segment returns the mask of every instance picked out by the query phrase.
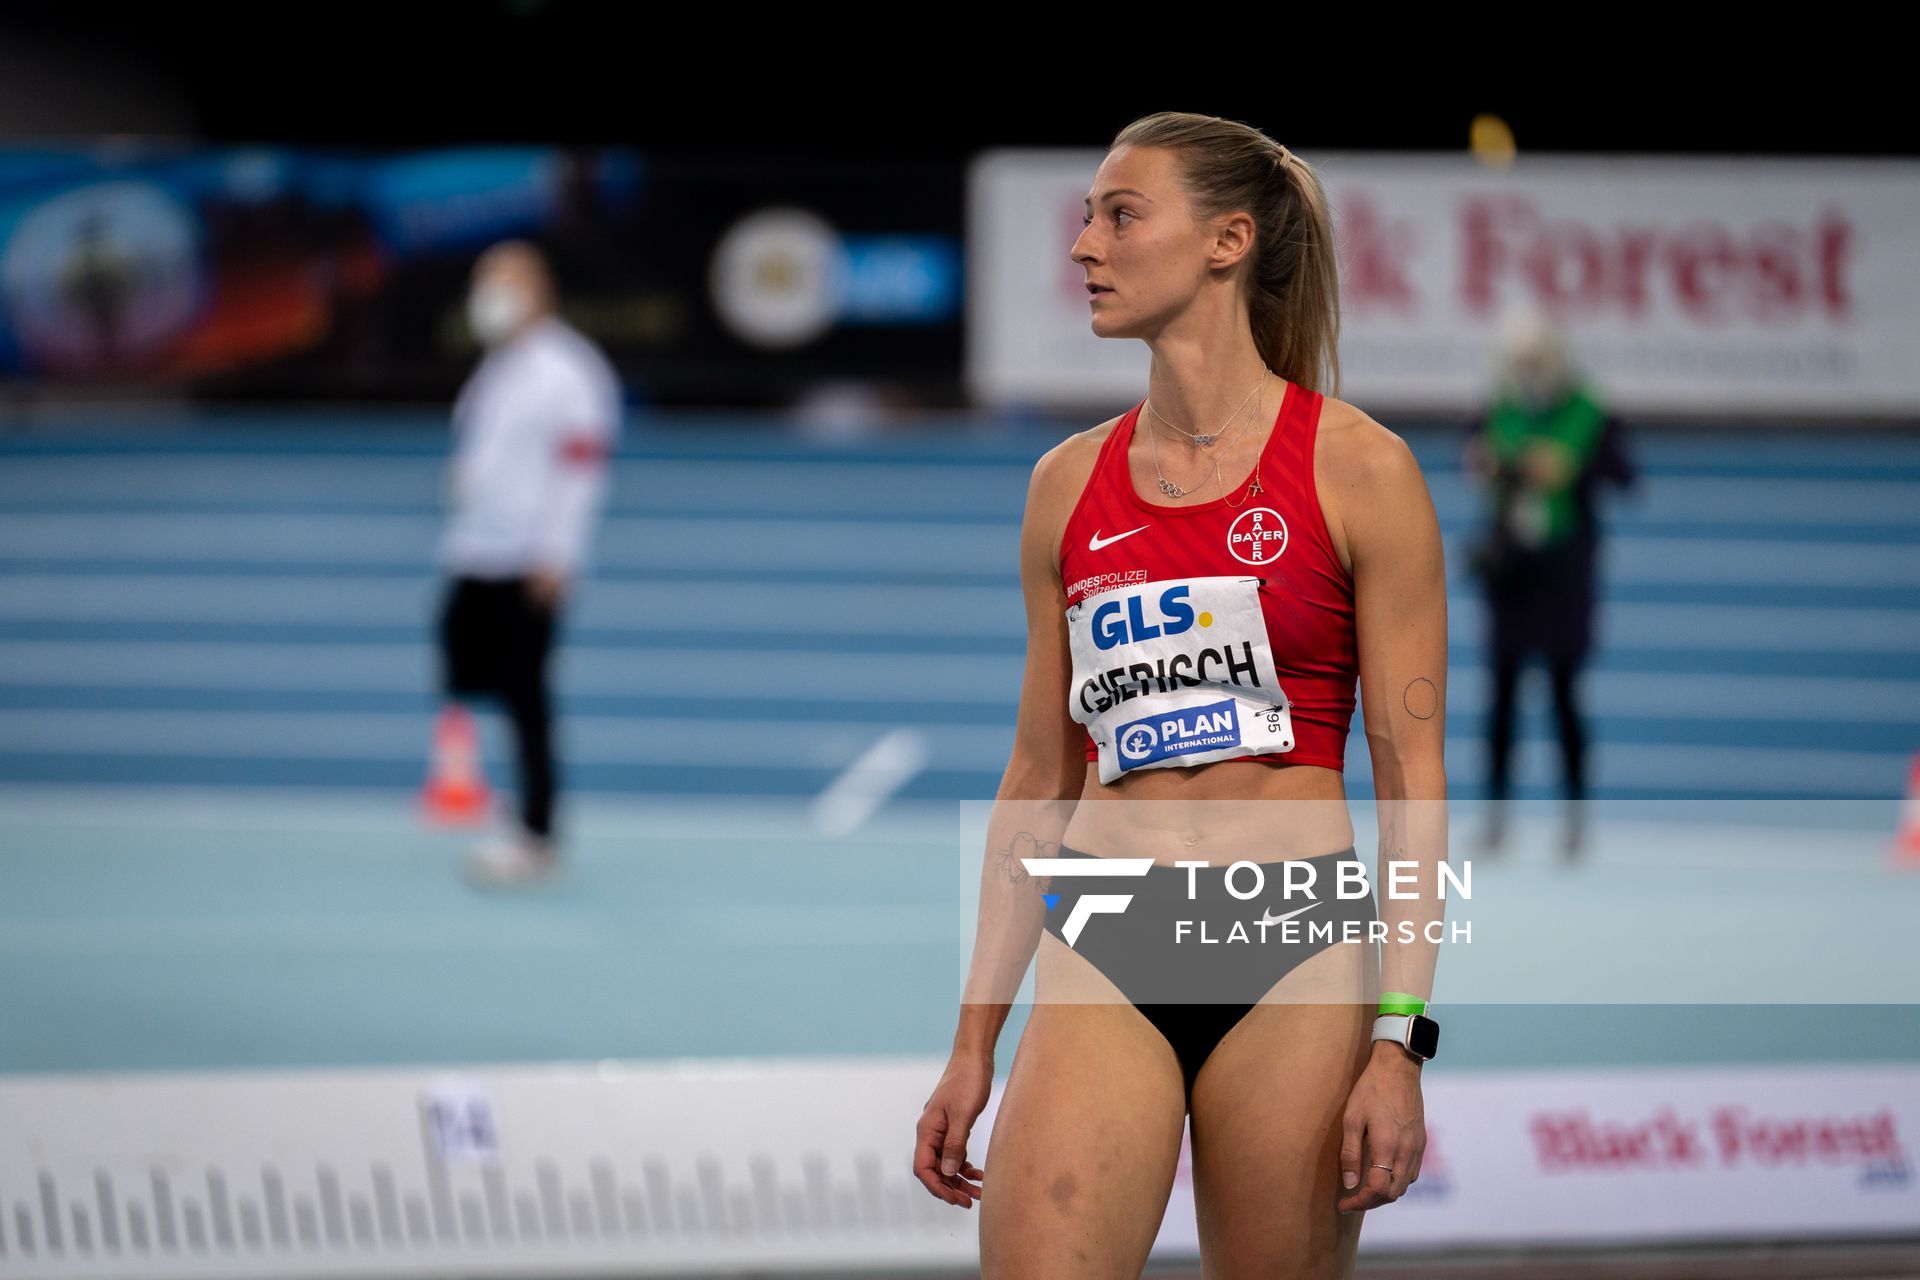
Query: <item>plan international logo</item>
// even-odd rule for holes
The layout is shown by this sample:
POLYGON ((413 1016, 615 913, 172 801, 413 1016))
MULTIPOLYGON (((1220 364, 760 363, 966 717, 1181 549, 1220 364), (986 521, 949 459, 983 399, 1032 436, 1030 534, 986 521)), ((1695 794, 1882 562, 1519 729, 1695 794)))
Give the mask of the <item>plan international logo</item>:
POLYGON ((1242 740, 1235 701, 1230 698, 1218 702, 1147 717, 1121 724, 1115 732, 1118 749, 1126 768, 1140 767, 1172 756, 1239 745, 1242 740))

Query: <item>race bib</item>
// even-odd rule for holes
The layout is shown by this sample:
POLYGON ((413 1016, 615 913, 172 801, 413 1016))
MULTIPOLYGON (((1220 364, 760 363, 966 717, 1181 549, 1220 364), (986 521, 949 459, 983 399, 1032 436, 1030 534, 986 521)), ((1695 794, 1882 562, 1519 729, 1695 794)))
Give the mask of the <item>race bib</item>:
POLYGON ((1240 756, 1291 751, 1294 746, 1289 702, 1277 679, 1258 592, 1260 577, 1212 576, 1132 584, 1085 597, 1066 611, 1073 668, 1069 713, 1086 728, 1098 748, 1100 780, 1105 785, 1138 768, 1187 766, 1240 756))

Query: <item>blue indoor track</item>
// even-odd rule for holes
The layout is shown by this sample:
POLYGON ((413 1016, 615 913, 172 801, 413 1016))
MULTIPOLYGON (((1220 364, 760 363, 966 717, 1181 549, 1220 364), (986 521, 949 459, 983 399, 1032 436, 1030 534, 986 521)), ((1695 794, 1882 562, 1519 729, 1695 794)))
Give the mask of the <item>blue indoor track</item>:
MULTIPOLYGON (((629 424, 588 578, 577 586, 556 659, 569 877, 528 897, 485 896, 457 879, 467 835, 427 827, 414 811, 437 705, 431 625, 442 586, 432 566, 448 437, 441 418, 295 410, 0 430, 0 1034, 0 1071, 44 1071, 810 1053, 944 1053, 953 1031, 957 801, 991 799, 1011 746, 1025 635, 1015 551, 1030 465, 1068 428, 974 421, 873 440, 810 443, 747 418, 651 418, 629 424), (928 758, 878 818, 850 837, 807 836, 793 817, 887 733, 917 730, 928 758)), ((1608 511, 1600 649, 1584 680, 1596 798, 1824 798, 1885 804, 1892 824, 1920 736, 1920 439, 1893 434, 1729 431, 1638 435, 1641 489, 1608 511)), ((1920 1057, 1920 1022, 1841 1005, 1457 1009, 1448 1025, 1450 1068, 1498 1064, 1920 1057)), ((1483 619, 1460 553, 1478 514, 1448 433, 1408 426, 1448 538, 1450 583, 1449 774, 1458 799, 1481 793, 1483 619)), ((1515 775, 1520 797, 1552 797, 1559 763, 1538 672, 1526 684, 1515 775)), ((1892 902, 1912 916, 1920 875, 1889 874, 1875 855, 1837 873, 1834 904, 1892 902)), ((1345 773, 1351 796, 1371 796, 1369 761, 1357 714, 1345 773)), ((484 716, 487 770, 511 794, 505 727, 484 716)))

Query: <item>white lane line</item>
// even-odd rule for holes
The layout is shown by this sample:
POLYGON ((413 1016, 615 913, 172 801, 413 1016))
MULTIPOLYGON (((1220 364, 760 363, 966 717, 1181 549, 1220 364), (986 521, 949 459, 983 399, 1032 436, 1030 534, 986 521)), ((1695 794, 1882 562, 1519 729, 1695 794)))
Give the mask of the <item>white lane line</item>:
MULTIPOLYGON (((432 717, 417 713, 44 711, 0 710, 0 757, 120 755, 250 760, 406 760, 416 741, 423 771, 432 717)), ((1792 746, 1681 745, 1599 741, 1592 745, 1592 778, 1605 786, 1662 789, 1709 786, 1867 796, 1901 794, 1910 753, 1806 749, 1792 746)), ((741 745, 764 736, 765 724, 752 720, 598 716, 564 722, 562 758, 572 763, 629 767, 692 765, 722 768, 738 765, 741 745)), ((803 768, 842 770, 894 726, 886 723, 797 724, 786 763, 803 768)), ((1002 725, 950 727, 931 741, 927 767, 995 775, 1004 767, 1014 731, 1011 721, 1002 725)), ((1554 744, 1543 738, 1521 740, 1518 779, 1559 777, 1554 744)), ((1457 776, 1481 778, 1479 739, 1448 738, 1447 751, 1457 776)), ((492 716, 481 719, 490 759, 504 758, 504 730, 492 716)), ((1368 756, 1360 733, 1348 741, 1349 774, 1365 774, 1368 756)))
MULTIPOLYGON (((1590 785, 1661 793, 1722 788, 1734 793, 1775 792, 1785 796, 1830 795, 1860 800, 1883 800, 1903 794, 1910 753, 1820 750, 1783 746, 1678 745, 1599 741, 1589 745, 1586 762, 1590 785)), ((1562 778, 1558 743, 1547 736, 1516 741, 1512 778, 1517 787, 1537 782, 1555 788, 1562 778)), ((1448 776, 1475 781, 1485 777, 1484 740, 1447 738, 1448 776)), ((1366 752, 1349 747, 1347 781, 1350 792, 1362 778, 1371 786, 1371 769, 1366 752)))
MULTIPOLYGON (((873 570, 930 567, 949 572, 1017 571, 1018 520, 958 522, 903 510, 896 519, 858 520, 788 516, 717 520, 672 516, 609 516, 595 530, 594 556, 598 565, 633 571, 685 567, 776 572, 806 569, 873 570)), ((0 546, 7 556, 59 561, 106 560, 156 565, 199 559, 267 566, 317 564, 360 569, 426 567, 445 524, 434 516, 245 513, 128 515, 0 513, 0 546)), ((1822 509, 1826 523, 1885 524, 1883 541, 1641 536, 1630 521, 1610 521, 1607 548, 1630 566, 1660 573, 1673 563, 1707 581, 1819 583, 1837 571, 1844 581, 1912 583, 1913 537, 1920 529, 1920 484, 1907 487, 1900 508, 1909 514, 1904 524, 1874 519, 1875 509, 1844 499, 1822 509)), ((1741 520, 1702 521, 1691 507, 1673 512, 1671 523, 1788 524, 1762 505, 1741 520)), ((1475 512, 1440 510, 1448 539, 1462 538, 1479 522, 1475 512)), ((1637 521, 1661 518, 1640 512, 1637 521)))
MULTIPOLYGON (((565 912, 540 918, 490 917, 483 926, 466 913, 337 914, 299 913, 134 917, 124 915, 49 917, 0 922, 0 954, 27 955, 165 952, 169 956, 228 951, 259 955, 290 951, 316 951, 346 958, 368 951, 413 953, 558 951, 619 954, 669 950, 682 955, 693 945, 841 948, 924 946, 955 929, 953 910, 914 903, 824 907, 782 904, 754 905, 722 901, 718 891, 703 903, 678 901, 671 905, 585 912, 572 903, 565 912), (689 917, 703 918, 696 929, 689 917)), ((570 871, 575 880, 591 875, 592 868, 576 867, 570 871)))
MULTIPOLYGON (((719 619, 729 631, 773 636, 846 634, 951 638, 959 650, 969 638, 1025 636, 1018 591, 997 587, 827 586, 774 582, 759 585, 692 583, 638 585, 599 581, 585 588, 570 625, 632 630, 642 636, 679 637, 711 632, 719 619)), ((343 577, 309 580, 194 577, 17 575, 0 578, 0 621, 191 622, 202 624, 281 624, 347 627, 415 622, 427 631, 438 593, 430 581, 343 577)), ((1785 652, 1819 649, 1910 654, 1920 636, 1920 609, 1629 603, 1609 599, 1599 610, 1605 646, 1785 652)), ((1484 624, 1477 608, 1450 609, 1450 638, 1459 643, 1477 643, 1484 624)))
MULTIPOLYGON (((299 693, 415 694, 432 687, 433 651, 425 639, 419 644, 277 644, 143 640, 0 641, 0 689, 51 686, 299 693)), ((1727 674, 1587 670, 1581 681, 1590 708, 1605 717, 1700 715, 1759 720, 1887 723, 1920 720, 1920 680, 1800 674, 1727 674)), ((1023 667, 1020 655, 893 653, 856 654, 768 648, 755 651, 755 663, 784 677, 755 690, 754 698, 775 702, 818 702, 829 689, 833 701, 850 704, 901 700, 930 706, 1012 706, 1023 667), (928 661, 937 662, 942 678, 931 685, 926 678, 928 661)), ((701 702, 738 672, 739 657, 731 652, 648 645, 642 649, 574 646, 556 653, 555 682, 571 697, 645 696, 671 703, 701 702)), ((1479 709, 1486 696, 1485 673, 1476 665, 1449 671, 1449 707, 1456 712, 1479 709)), ((1532 669, 1522 678, 1531 685, 1544 677, 1532 669)))
MULTIPOLYGON (((615 568, 678 567, 795 570, 817 567, 872 571, 883 567, 1017 572, 1018 522, 950 522, 904 517, 897 521, 861 521, 806 517, 703 520, 672 517, 612 517, 605 518, 594 530, 595 563, 615 568)), ((428 566, 445 522, 428 516, 235 513, 228 515, 185 514, 149 516, 0 514, 0 544, 8 556, 63 560, 104 559, 159 564, 186 559, 208 559, 256 564, 350 564, 357 567, 428 566)))
MULTIPOLYGON (((66 685, 217 691, 307 691, 414 694, 433 686, 436 655, 425 635, 418 644, 275 644, 147 640, 0 641, 0 688, 66 685)), ((1024 665, 1020 655, 986 656, 968 653, 842 653, 765 647, 750 654, 754 667, 780 676, 752 690, 757 701, 915 701, 935 705, 1012 705, 1024 665), (927 679, 930 664, 940 672, 937 682, 927 679)), ((737 679, 743 656, 733 651, 648 645, 643 648, 572 645, 563 645, 554 656, 555 682, 573 696, 652 696, 675 701, 700 701, 737 679)))
POLYGON ((902 727, 886 733, 841 772, 817 797, 810 815, 815 832, 828 836, 844 836, 860 829, 896 794, 928 766, 933 754, 927 734, 917 729, 902 727))
MULTIPOLYGON (((959 650, 967 638, 1025 633, 1019 590, 989 587, 793 583, 779 580, 754 583, 677 582, 645 584, 599 581, 583 585, 567 625, 625 628, 648 634, 693 636, 722 629, 751 634, 860 634, 953 637, 959 650)), ((322 578, 240 578, 217 575, 0 575, 0 621, 191 622, 202 624, 291 624, 324 627, 414 624, 426 635, 438 609, 443 587, 431 578, 403 579, 333 575, 322 578)))
MULTIPOLYGON (((0 756, 95 755, 293 760, 405 760, 416 750, 424 771, 432 725, 431 715, 410 712, 145 711, 93 708, 64 710, 0 709, 0 756)), ((567 718, 561 725, 560 757, 569 763, 626 766, 738 766, 743 745, 768 742, 767 723, 749 718, 639 717, 567 718)), ((802 768, 844 770, 895 727, 891 723, 790 721, 778 725, 779 756, 759 761, 802 768)), ((921 767, 984 768, 1003 766, 1014 733, 1011 719, 1004 725, 945 727, 937 747, 925 742, 921 767)), ((499 717, 489 713, 478 718, 490 758, 502 756, 506 732, 499 717)))

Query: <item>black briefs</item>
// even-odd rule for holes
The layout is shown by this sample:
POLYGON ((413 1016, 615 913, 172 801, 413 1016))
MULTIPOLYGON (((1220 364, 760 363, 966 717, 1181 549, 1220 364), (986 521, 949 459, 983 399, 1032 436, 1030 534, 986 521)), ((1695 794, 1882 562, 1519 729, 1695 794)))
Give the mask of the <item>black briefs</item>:
MULTIPOLYGON (((1352 847, 1294 862, 1314 869, 1312 886, 1286 894, 1285 861, 1258 863, 1265 878, 1259 894, 1242 900, 1226 892, 1226 865, 1190 869, 1156 863, 1141 876, 1054 876, 1044 928, 1065 943, 1065 929, 1081 898, 1091 895, 1129 895, 1125 909, 1087 914, 1071 946, 1104 974, 1168 1040, 1180 1062, 1189 1098, 1199 1070, 1216 1045, 1277 981, 1337 941, 1366 942, 1368 924, 1377 918, 1371 883, 1353 877, 1348 887, 1366 884, 1368 891, 1358 897, 1338 898, 1340 864, 1365 868, 1352 847)), ((1244 894, 1256 884, 1252 870, 1243 867, 1233 874, 1233 886, 1244 894)), ((1096 855, 1061 845, 1059 857, 1093 859, 1096 855)))

